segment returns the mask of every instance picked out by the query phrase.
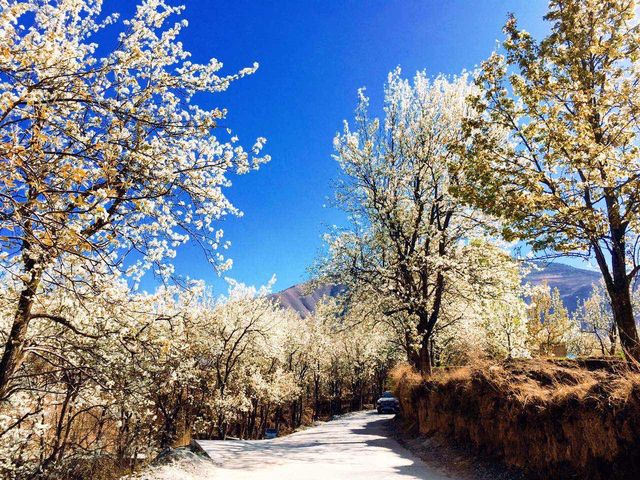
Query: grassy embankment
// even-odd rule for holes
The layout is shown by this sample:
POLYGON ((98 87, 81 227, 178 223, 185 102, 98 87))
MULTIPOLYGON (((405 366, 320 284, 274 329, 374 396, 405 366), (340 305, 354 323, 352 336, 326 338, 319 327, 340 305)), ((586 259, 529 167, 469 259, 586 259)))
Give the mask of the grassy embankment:
POLYGON ((558 479, 576 478, 585 479, 637 479, 640 471, 640 374, 629 371, 620 361, 588 360, 515 360, 494 363, 482 362, 475 365, 439 372, 427 378, 423 378, 406 366, 397 367, 392 374, 395 392, 400 400, 405 424, 426 436, 437 435, 449 441, 470 445, 481 454, 497 458, 509 465, 525 471, 531 478, 558 479))

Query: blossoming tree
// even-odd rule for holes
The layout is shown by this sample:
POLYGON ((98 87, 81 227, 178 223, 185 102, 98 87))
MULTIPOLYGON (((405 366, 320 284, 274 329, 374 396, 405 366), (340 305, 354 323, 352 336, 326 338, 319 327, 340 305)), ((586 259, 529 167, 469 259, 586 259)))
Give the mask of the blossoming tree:
POLYGON ((169 23, 183 9, 158 0, 144 0, 114 39, 116 47, 104 54, 94 40, 95 33, 112 34, 118 18, 110 15, 100 20, 101 0, 1 0, 0 5, 0 243, 2 267, 21 281, 12 325, 0 360, 0 398, 6 397, 12 377, 24 359, 28 326, 35 318, 70 325, 67 319, 49 314, 38 305, 37 293, 63 274, 73 281, 77 273, 63 267, 73 256, 83 271, 124 270, 136 281, 146 269, 167 277, 173 272, 170 261, 177 246, 188 240, 198 243, 218 269, 230 265, 217 250, 225 245, 216 221, 225 215, 238 213, 223 192, 230 172, 244 173, 269 159, 259 154, 265 140, 260 137, 248 152, 238 145, 236 136, 225 141, 214 133, 227 112, 223 108, 203 109, 194 102, 195 94, 210 94, 226 90, 233 81, 256 71, 257 64, 226 77, 218 74, 223 64, 214 59, 205 64, 192 63, 177 36, 187 22, 169 23))
POLYGON ((411 82, 402 78, 399 68, 389 75, 385 93, 384 121, 369 117, 367 98, 361 90, 353 129, 345 122, 344 132, 335 138, 335 157, 343 172, 337 193, 337 203, 350 215, 352 227, 329 236, 329 257, 320 269, 332 282, 346 285, 350 294, 362 300, 367 298, 374 309, 401 324, 398 330, 407 333, 403 343, 409 350, 410 361, 423 372, 429 372, 433 360, 432 339, 439 321, 453 322, 457 317, 457 309, 451 307, 454 301, 465 298, 475 285, 482 287, 480 277, 490 282, 493 251, 469 242, 486 235, 489 221, 484 215, 463 205, 450 191, 459 181, 455 169, 460 157, 450 146, 462 140, 462 122, 471 112, 465 99, 475 91, 464 75, 450 81, 440 75, 431 81, 424 72, 418 73, 411 82))
POLYGON ((640 345, 631 299, 631 286, 640 269, 638 236, 639 182, 638 127, 640 68, 637 45, 640 41, 636 1, 552 0, 546 18, 551 23, 549 36, 537 43, 528 32, 519 29, 514 18, 510 18, 505 27, 504 55, 494 53, 482 66, 476 83, 483 89, 471 99, 478 113, 470 118, 462 150, 466 150, 465 179, 469 181, 460 191, 468 202, 506 220, 505 236, 529 241, 535 250, 593 258, 600 269, 610 300, 622 348, 629 359, 640 360, 640 345))

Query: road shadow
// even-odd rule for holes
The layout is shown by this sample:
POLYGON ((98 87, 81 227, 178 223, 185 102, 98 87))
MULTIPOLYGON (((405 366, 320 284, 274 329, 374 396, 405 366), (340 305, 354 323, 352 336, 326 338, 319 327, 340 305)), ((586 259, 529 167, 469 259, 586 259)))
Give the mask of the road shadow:
POLYGON ((200 443, 210 456, 215 464, 226 470, 259 471, 281 466, 285 467, 290 464, 307 465, 311 468, 328 468, 333 471, 341 469, 366 472, 371 469, 371 478, 391 478, 442 480, 450 478, 430 468, 417 457, 400 445, 395 439, 388 436, 388 425, 394 415, 378 415, 371 412, 367 412, 345 418, 340 418, 288 436, 271 440, 253 441, 201 441, 200 443))

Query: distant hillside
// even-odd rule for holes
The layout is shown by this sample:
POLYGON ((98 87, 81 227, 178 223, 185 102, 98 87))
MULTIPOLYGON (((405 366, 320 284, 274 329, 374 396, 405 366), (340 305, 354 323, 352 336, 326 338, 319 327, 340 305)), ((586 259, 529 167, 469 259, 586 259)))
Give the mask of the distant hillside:
POLYGON ((570 312, 575 311, 579 303, 590 296, 593 284, 598 282, 602 276, 599 272, 577 268, 564 264, 555 262, 544 266, 541 270, 531 272, 524 278, 524 282, 533 285, 538 285, 546 282, 550 288, 558 288, 559 291, 565 305, 570 312))
POLYGON ((336 297, 345 291, 345 287, 340 285, 324 285, 314 289, 308 293, 306 291, 306 284, 299 284, 288 288, 274 295, 283 307, 293 308, 303 319, 312 314, 313 314, 318 303, 322 298, 327 296, 332 297, 336 297))
MULTIPOLYGON (((600 278, 599 272, 582 269, 559 263, 551 263, 541 268, 541 270, 531 272, 524 278, 524 282, 533 285, 538 285, 546 282, 552 289, 557 287, 567 308, 572 312, 576 309, 579 302, 589 297, 593 284, 598 282, 600 278)), ((339 285, 324 285, 307 293, 306 284, 299 284, 288 288, 274 295, 283 307, 295 310, 301 317, 305 318, 315 312, 316 305, 325 296, 334 297, 344 292, 345 288, 339 285)))

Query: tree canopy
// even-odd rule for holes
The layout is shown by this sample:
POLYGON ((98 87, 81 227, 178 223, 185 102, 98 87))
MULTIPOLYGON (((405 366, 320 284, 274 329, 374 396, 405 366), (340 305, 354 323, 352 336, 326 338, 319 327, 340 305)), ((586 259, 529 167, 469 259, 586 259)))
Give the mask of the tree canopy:
POLYGON ((630 301, 630 287, 640 268, 638 261, 638 218, 640 182, 640 163, 638 145, 640 130, 637 120, 640 107, 638 48, 640 37, 634 1, 552 0, 546 18, 551 24, 551 33, 538 43, 529 33, 518 28, 515 18, 511 17, 505 27, 504 53, 495 53, 483 63, 476 82, 480 90, 470 99, 476 113, 466 120, 466 136, 460 147, 464 161, 460 169, 463 180, 457 191, 464 200, 504 220, 503 234, 509 239, 525 239, 537 250, 594 258, 600 269, 613 306, 623 348, 630 358, 640 360, 640 345, 630 301))

